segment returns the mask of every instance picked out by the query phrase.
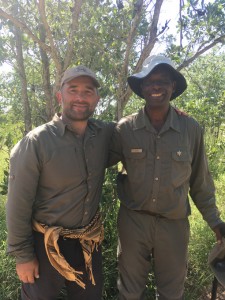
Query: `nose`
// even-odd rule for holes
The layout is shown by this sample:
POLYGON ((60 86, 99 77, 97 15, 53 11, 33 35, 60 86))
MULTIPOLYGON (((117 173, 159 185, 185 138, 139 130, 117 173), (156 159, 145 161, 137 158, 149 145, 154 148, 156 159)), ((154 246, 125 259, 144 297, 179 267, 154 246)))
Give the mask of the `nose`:
POLYGON ((86 99, 86 94, 83 92, 76 92, 75 95, 75 99, 79 101, 81 101, 85 99, 86 99))

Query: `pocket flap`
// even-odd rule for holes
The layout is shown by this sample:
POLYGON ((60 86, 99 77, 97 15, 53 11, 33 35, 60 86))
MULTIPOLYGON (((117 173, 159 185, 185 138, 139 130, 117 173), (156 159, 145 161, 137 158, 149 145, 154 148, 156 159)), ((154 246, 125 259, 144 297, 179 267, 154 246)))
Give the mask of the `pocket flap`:
POLYGON ((191 161, 191 157, 189 153, 188 154, 187 150, 183 150, 179 149, 180 150, 174 151, 172 153, 172 158, 176 161, 191 161))

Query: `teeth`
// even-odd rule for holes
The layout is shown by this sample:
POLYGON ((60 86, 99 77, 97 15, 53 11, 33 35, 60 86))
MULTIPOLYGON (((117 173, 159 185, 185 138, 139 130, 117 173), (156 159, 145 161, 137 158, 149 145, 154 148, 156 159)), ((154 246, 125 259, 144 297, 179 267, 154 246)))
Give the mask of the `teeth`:
POLYGON ((159 94, 151 94, 151 96, 156 97, 158 97, 162 95, 161 93, 159 94))

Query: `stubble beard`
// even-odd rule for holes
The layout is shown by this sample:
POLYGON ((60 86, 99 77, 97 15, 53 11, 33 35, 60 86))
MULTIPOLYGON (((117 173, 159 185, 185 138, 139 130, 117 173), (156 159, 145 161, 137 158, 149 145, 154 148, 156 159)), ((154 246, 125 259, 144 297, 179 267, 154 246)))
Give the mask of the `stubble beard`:
POLYGON ((67 109, 63 111, 63 114, 68 121, 86 121, 93 115, 94 111, 89 108, 86 109, 86 110, 82 112, 78 112, 70 109, 67 109))

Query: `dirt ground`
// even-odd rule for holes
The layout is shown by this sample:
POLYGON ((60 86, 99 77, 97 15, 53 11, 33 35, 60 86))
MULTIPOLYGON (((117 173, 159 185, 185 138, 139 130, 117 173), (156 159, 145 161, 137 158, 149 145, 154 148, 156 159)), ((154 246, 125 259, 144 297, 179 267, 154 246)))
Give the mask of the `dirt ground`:
MULTIPOLYGON (((216 300, 225 300, 225 289, 221 286, 219 285, 217 289, 217 296, 216 300)), ((199 300, 211 300, 211 286, 203 295, 199 300)))

